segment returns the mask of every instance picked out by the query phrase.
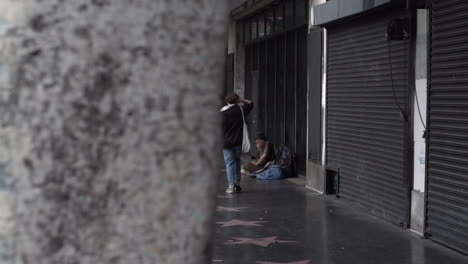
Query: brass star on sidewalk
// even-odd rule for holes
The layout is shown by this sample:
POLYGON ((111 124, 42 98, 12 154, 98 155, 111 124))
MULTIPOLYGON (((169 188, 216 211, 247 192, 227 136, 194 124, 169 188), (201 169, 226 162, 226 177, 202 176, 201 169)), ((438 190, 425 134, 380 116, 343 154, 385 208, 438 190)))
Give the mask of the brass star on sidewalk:
POLYGON ((241 212, 245 209, 248 207, 245 207, 231 208, 227 207, 217 206, 216 210, 219 212, 241 212))
POLYGON ((238 241, 230 241, 224 244, 227 244, 225 245, 245 244, 251 244, 263 247, 267 247, 271 244, 280 243, 295 243, 295 241, 289 241, 277 240, 278 237, 255 238, 234 238, 236 237, 232 238, 238 241))
POLYGON ((305 261, 291 262, 285 263, 281 262, 283 263, 273 262, 261 262, 257 261, 257 264, 306 264, 310 263, 310 260, 303 260, 305 261))
POLYGON ((249 226, 258 227, 263 226, 260 224, 267 222, 265 221, 245 221, 234 219, 227 222, 217 222, 217 224, 221 224, 222 226, 220 227, 224 227, 241 226, 249 226))

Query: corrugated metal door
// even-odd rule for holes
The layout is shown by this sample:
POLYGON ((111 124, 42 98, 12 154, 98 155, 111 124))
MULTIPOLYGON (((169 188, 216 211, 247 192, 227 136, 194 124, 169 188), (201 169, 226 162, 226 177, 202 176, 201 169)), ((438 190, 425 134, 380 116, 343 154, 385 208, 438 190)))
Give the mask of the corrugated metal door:
POLYGON ((362 207, 370 213, 397 225, 408 226, 409 195, 407 179, 408 133, 408 123, 404 116, 408 114, 407 63, 409 41, 386 41, 386 28, 390 21, 401 16, 395 14, 366 16, 355 21, 329 28, 328 49, 327 108, 327 164, 340 169, 339 192, 340 196, 362 207))
POLYGON ((468 254, 468 95, 468 0, 439 0, 432 3, 431 55, 430 102, 429 116, 430 120, 428 172, 427 223, 427 233, 432 239, 464 252, 468 254))

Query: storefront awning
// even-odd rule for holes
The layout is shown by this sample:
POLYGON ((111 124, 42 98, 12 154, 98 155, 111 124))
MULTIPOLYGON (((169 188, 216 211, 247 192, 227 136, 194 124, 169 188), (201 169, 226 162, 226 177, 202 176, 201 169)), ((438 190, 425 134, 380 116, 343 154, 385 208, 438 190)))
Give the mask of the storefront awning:
POLYGON ((236 8, 231 11, 231 16, 236 20, 241 19, 261 9, 274 2, 276 1, 274 0, 248 0, 250 1, 245 1, 243 4, 236 8))
POLYGON ((404 0, 330 0, 325 3, 315 6, 311 8, 310 19, 311 26, 319 26, 335 22, 345 18, 351 17, 362 13, 370 11, 375 8, 393 5, 398 6, 403 6, 406 1, 404 0))

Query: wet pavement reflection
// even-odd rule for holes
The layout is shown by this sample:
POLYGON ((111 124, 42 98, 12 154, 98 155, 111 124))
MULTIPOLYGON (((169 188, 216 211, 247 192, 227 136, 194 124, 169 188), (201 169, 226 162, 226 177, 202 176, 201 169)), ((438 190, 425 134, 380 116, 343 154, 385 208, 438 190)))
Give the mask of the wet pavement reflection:
POLYGON ((302 264, 436 264, 468 264, 468 257, 451 250, 429 240, 422 239, 420 235, 393 225, 364 213, 358 209, 332 196, 320 196, 302 186, 286 181, 264 181, 248 178, 242 180, 243 193, 228 195, 224 193, 227 184, 222 174, 217 198, 218 208, 216 215, 216 230, 212 263, 233 264, 283 263, 302 264))

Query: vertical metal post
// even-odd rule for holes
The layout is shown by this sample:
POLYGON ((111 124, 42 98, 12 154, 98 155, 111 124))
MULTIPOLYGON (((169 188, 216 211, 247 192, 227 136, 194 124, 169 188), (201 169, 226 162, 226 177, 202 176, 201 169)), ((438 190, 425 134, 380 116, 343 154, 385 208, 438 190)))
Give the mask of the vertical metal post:
POLYGON ((426 154, 425 161, 426 165, 425 176, 425 192, 424 197, 425 197, 424 220, 424 232, 423 234, 426 239, 431 235, 428 232, 428 208, 429 174, 429 170, 430 158, 429 160, 430 152, 430 140, 431 120, 430 116, 431 108, 431 89, 432 81, 431 83, 432 65, 432 11, 432 1, 427 1, 429 2, 427 24, 428 22, 427 46, 428 50, 427 55, 427 96, 426 127, 426 154))
POLYGON ((407 81, 408 88, 407 101, 407 108, 406 112, 407 117, 405 126, 408 134, 407 136, 406 149, 406 175, 404 175, 407 192, 407 209, 406 223, 401 224, 406 226, 403 227, 407 229, 410 225, 411 213, 411 193, 413 185, 414 159, 414 132, 413 119, 415 116, 413 104, 414 105, 415 80, 416 34, 416 10, 408 9, 409 40, 404 40, 404 49, 408 51, 406 58, 405 57, 407 68, 404 74, 408 74, 407 81), (409 42, 409 46, 407 46, 407 42, 409 42))
MULTIPOLYGON (((294 54, 295 60, 294 58, 295 64, 294 62, 295 67, 294 72, 294 96, 295 100, 294 115, 295 116, 294 121, 295 143, 294 141, 295 146, 294 147, 296 154, 296 162, 297 160, 298 140, 298 114, 297 107, 298 97, 297 99, 298 91, 298 75, 297 77, 298 73, 297 74, 298 68, 298 30, 295 30, 294 35, 294 43, 295 41, 294 47, 295 51, 294 54)), ((297 176, 298 168, 297 161, 295 164, 295 172, 294 172, 297 176)))
POLYGON ((324 28, 323 33, 323 56, 322 61, 323 59, 322 66, 322 165, 325 166, 327 162, 326 156, 327 138, 327 70, 328 48, 328 34, 327 29, 324 28))
POLYGON ((277 77, 278 73, 277 56, 277 41, 278 37, 275 38, 277 39, 272 39, 274 59, 274 82, 273 89, 274 93, 273 100, 274 101, 273 106, 272 124, 273 126, 273 138, 275 142, 274 142, 277 148, 277 141, 276 143, 277 138, 278 128, 278 123, 276 118, 277 110, 276 98, 277 96, 277 77))
POLYGON ((285 145, 286 143, 286 132, 287 134, 286 127, 286 119, 287 117, 286 112, 287 105, 286 101, 287 77, 287 65, 286 61, 287 55, 287 34, 284 34, 284 42, 283 61, 283 66, 284 70, 283 77, 283 106, 284 104, 283 116, 284 124, 283 129, 283 136, 282 143, 283 141, 285 145))

